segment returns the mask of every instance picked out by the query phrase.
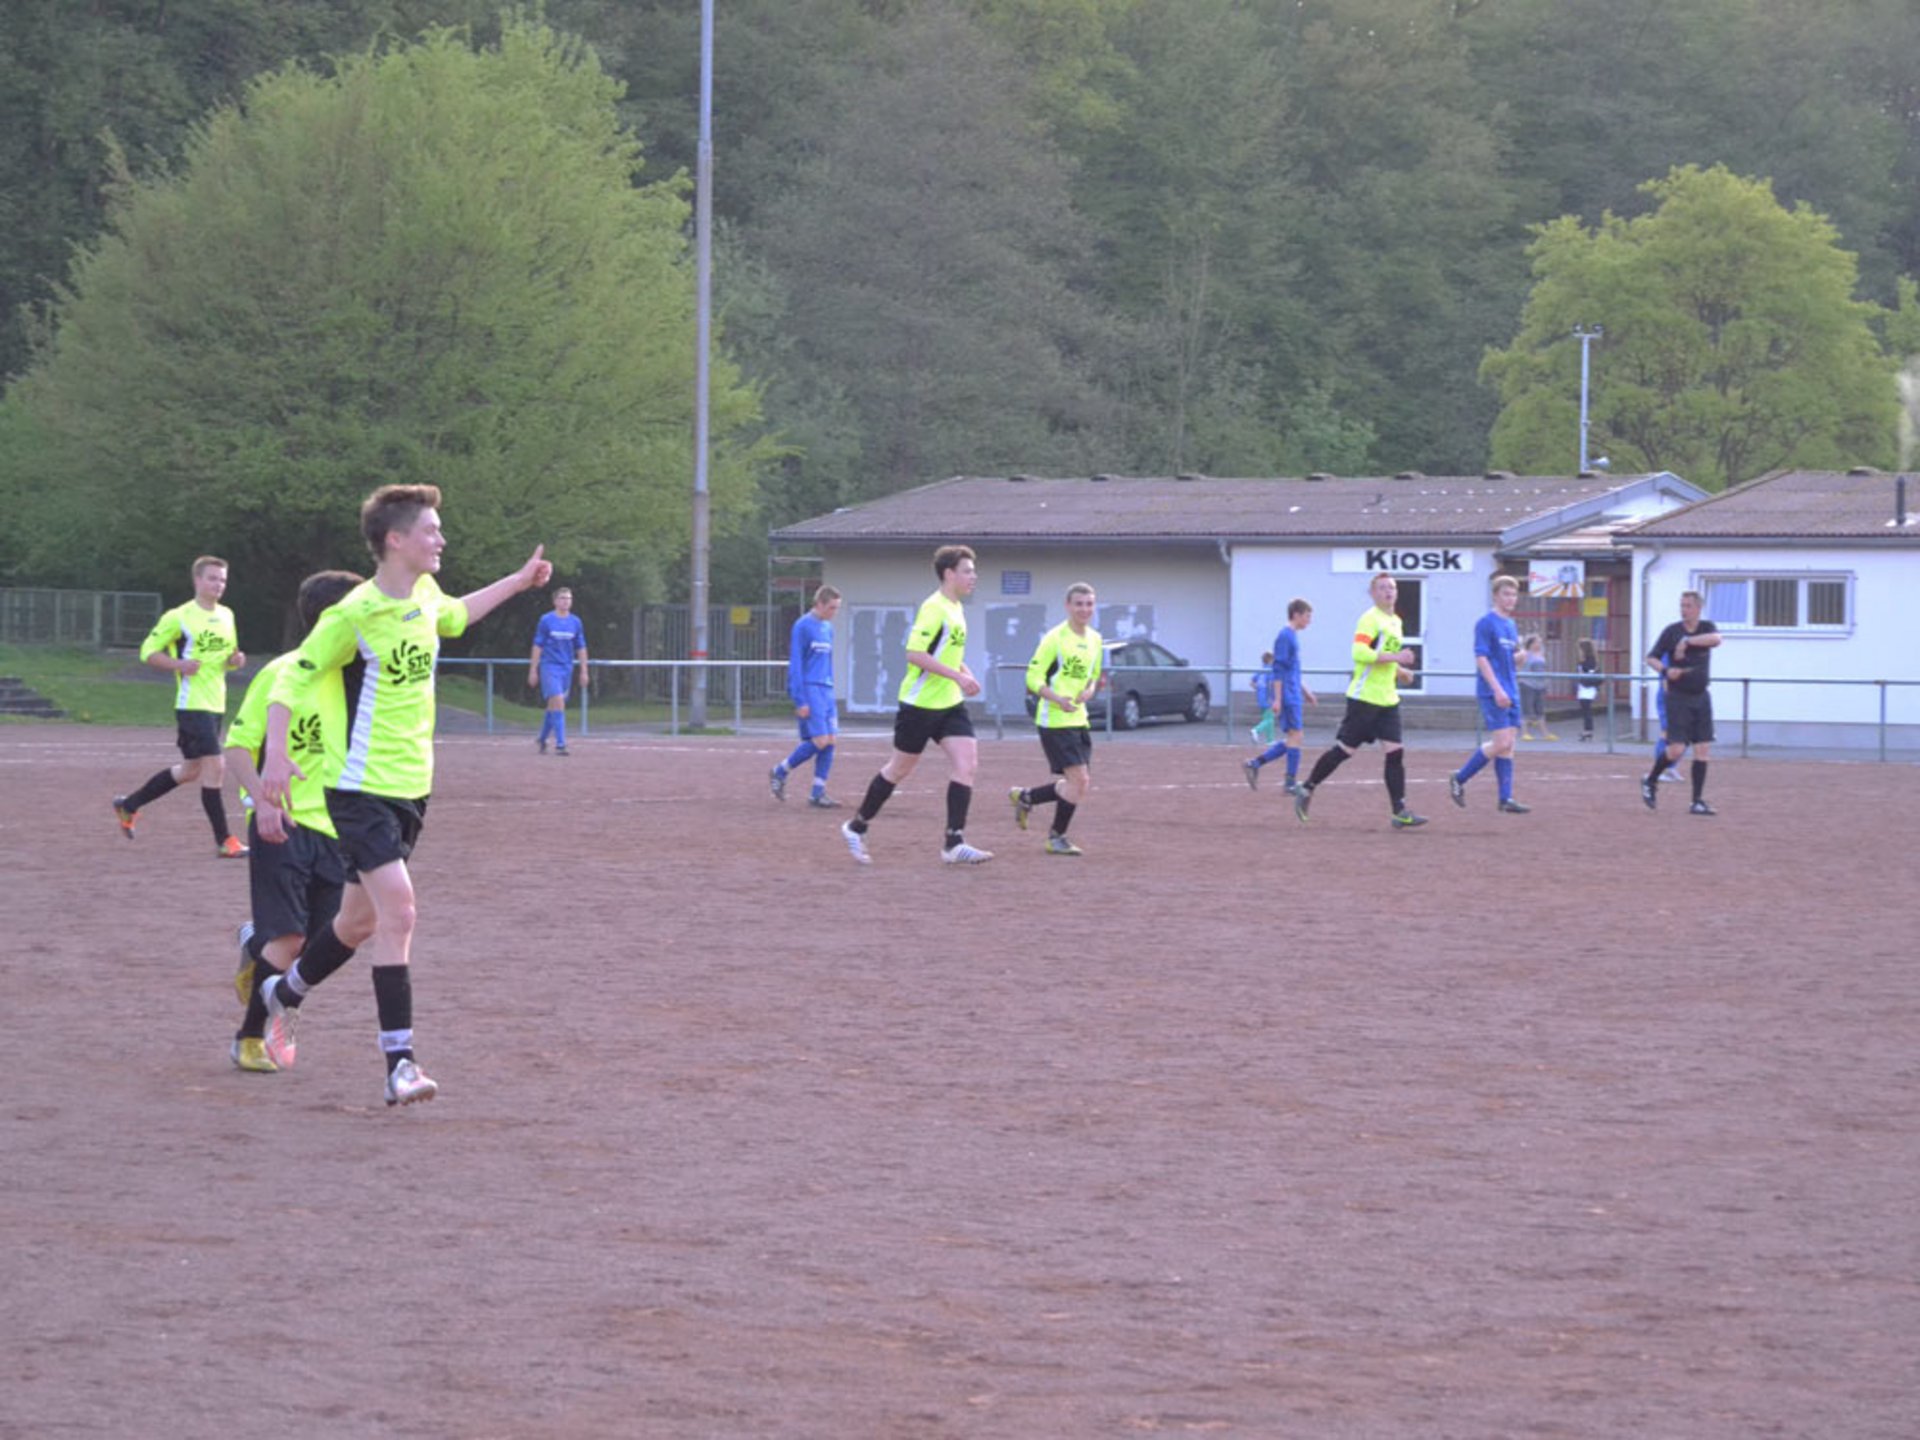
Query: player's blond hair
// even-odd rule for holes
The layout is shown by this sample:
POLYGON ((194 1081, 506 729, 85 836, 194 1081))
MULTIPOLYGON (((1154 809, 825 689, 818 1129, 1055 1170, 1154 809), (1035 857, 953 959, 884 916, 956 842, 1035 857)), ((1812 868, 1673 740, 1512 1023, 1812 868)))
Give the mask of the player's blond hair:
POLYGON ((1489 585, 1490 592, 1497 592, 1503 589, 1512 588, 1517 594, 1520 589, 1520 582, 1516 577, 1506 574, 1500 574, 1493 577, 1489 585))
POLYGON ((812 602, 812 607, 817 608, 836 600, 843 598, 841 591, 829 584, 822 584, 815 590, 812 602))
POLYGON ((205 570, 217 566, 224 569, 230 569, 229 561, 213 555, 203 555, 198 557, 193 561, 191 569, 192 576, 195 580, 199 579, 205 570))

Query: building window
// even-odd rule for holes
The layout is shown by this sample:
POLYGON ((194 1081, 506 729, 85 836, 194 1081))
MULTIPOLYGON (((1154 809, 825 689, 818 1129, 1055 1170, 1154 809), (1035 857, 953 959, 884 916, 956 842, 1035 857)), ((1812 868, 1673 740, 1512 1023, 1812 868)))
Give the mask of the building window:
POLYGON ((1851 575, 1702 575, 1695 584, 1703 593, 1703 615, 1721 629, 1776 632, 1793 631, 1807 634, 1844 632, 1851 627, 1851 575))

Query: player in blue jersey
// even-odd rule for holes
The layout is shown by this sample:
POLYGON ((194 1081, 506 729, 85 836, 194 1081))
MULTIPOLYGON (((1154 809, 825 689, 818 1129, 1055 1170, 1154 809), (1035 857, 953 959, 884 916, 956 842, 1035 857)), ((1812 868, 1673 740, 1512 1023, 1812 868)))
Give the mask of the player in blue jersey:
POLYGON ((577 661, 580 688, 584 691, 589 687, 589 657, 583 622, 571 613, 572 591, 564 586, 554 593, 554 609, 539 621, 531 650, 527 685, 540 688, 546 706, 538 741, 539 752, 545 755, 550 735, 554 741, 557 756, 569 755, 564 721, 572 668, 577 661))
POLYGON ((1312 622, 1313 608, 1304 598, 1295 598, 1288 604, 1287 625, 1280 630, 1270 656, 1271 705, 1276 727, 1281 733, 1262 754, 1243 763, 1243 770, 1250 787, 1257 789, 1259 772, 1266 764, 1284 757, 1286 764, 1285 793, 1294 794, 1298 789, 1298 775, 1303 735, 1303 700, 1317 705, 1317 698, 1304 683, 1298 636, 1312 622))
POLYGON ((1457 807, 1466 808, 1465 785, 1491 761, 1495 768, 1498 790, 1498 812, 1523 815, 1531 809, 1513 797, 1513 756, 1521 725, 1516 659, 1520 644, 1517 627, 1512 618, 1519 596, 1519 582, 1513 576, 1497 575, 1491 583, 1492 608, 1477 621, 1474 632, 1476 690, 1482 722, 1489 736, 1448 779, 1449 793, 1457 807))
POLYGON ((815 808, 841 808, 825 788, 832 768, 837 727, 837 707, 834 693, 833 622, 842 604, 842 593, 828 584, 817 588, 811 609, 799 617, 792 627, 786 689, 794 707, 800 744, 768 773, 771 792, 775 800, 784 800, 785 786, 790 773, 812 760, 814 769, 809 805, 815 808))

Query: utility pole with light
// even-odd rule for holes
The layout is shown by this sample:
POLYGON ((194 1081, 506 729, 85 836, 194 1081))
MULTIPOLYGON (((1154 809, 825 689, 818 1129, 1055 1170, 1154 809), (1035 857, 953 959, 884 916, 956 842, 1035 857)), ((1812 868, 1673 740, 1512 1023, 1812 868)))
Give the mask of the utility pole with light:
MULTIPOLYGON (((1589 404, 1590 348, 1592 342, 1601 338, 1604 333, 1604 326, 1596 324, 1591 327, 1577 324, 1571 332, 1581 345, 1581 368, 1579 424, 1579 473, 1583 474, 1593 467, 1589 462, 1589 404)), ((1606 462, 1604 458, 1598 464, 1604 466, 1606 462)))

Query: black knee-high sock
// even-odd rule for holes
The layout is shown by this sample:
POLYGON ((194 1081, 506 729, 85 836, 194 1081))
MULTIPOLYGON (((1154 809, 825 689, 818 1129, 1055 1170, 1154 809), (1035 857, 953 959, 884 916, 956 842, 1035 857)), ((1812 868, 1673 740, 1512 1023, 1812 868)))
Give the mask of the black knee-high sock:
POLYGON ((1074 804, 1063 799, 1056 802, 1051 833, 1061 836, 1065 835, 1077 808, 1074 804))
POLYGON ((1391 809, 1396 814, 1404 807, 1406 790, 1404 750, 1396 749, 1386 754, 1384 768, 1385 782, 1391 809))
POLYGON ((961 843, 970 805, 972 786, 950 781, 946 795, 947 824, 946 829, 946 847, 950 848, 961 843))
POLYGON ((1693 800, 1699 803, 1702 799, 1707 776, 1708 761, 1696 759, 1691 764, 1690 775, 1693 800))
POLYGON ((1045 785, 1029 789, 1023 792, 1028 804, 1036 807, 1057 801, 1058 797, 1057 784, 1053 781, 1045 785))
POLYGON ((128 810, 137 811, 178 787, 169 767, 158 772, 135 791, 126 797, 125 804, 128 810))
POLYGON ((295 996, 292 983, 282 987, 283 1001, 296 1007, 305 995, 346 964, 356 952, 340 939, 333 926, 329 924, 317 935, 311 936, 291 969, 297 973, 299 993, 295 996))
POLYGON ((203 806, 212 828, 217 845, 223 845, 231 837, 224 807, 222 790, 214 787, 202 787, 200 792, 203 806))
POLYGON ((1336 770, 1348 757, 1347 752, 1337 745, 1324 752, 1316 762, 1305 784, 1308 789, 1315 788, 1336 770))
POLYGON ((376 998, 381 1047, 390 1072, 402 1059, 412 1059, 412 1003, 410 965, 372 966, 371 971, 376 998))
MULTIPOLYGON (((261 992, 265 981, 281 973, 273 968, 271 964, 262 958, 256 958, 255 984, 252 988, 238 1038, 263 1038, 267 1015, 266 1005, 261 992)), ((284 999, 286 993, 283 988, 282 994, 284 999)))
POLYGON ((878 813, 897 788, 878 771, 870 783, 864 798, 849 826, 857 833, 864 833, 868 824, 878 813))
POLYGON ((1674 762, 1669 759, 1667 750, 1663 749, 1657 753, 1652 769, 1647 778, 1649 783, 1657 782, 1662 773, 1671 766, 1674 762))

